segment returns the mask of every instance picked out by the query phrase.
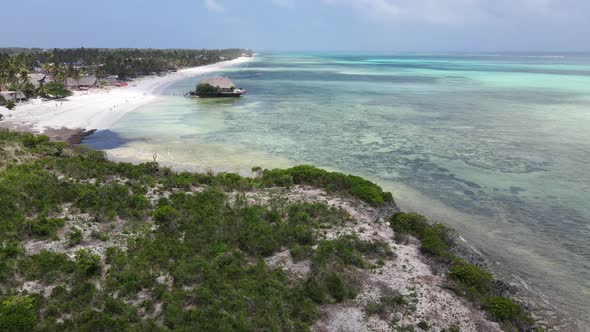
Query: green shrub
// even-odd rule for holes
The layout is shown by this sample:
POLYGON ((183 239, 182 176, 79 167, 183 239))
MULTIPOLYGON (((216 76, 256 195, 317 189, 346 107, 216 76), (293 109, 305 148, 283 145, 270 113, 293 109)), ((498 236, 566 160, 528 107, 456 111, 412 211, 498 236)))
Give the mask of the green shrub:
POLYGON ((359 240, 355 237, 348 238, 342 238, 334 240, 322 240, 315 251, 312 256, 312 265, 318 268, 323 268, 328 264, 332 265, 335 264, 341 267, 351 265, 362 268, 364 268, 366 264, 361 252, 357 250, 356 245, 359 240))
POLYGON ((346 299, 354 299, 358 292, 355 282, 349 277, 343 273, 331 272, 318 272, 308 276, 304 285, 304 291, 305 295, 315 302, 320 304, 327 303, 338 303, 343 301, 346 299))
POLYGON ((76 228, 75 227, 68 235, 68 237, 67 242, 69 247, 73 247, 81 243, 83 239, 82 231, 76 228))
POLYGON ((238 243, 241 249, 253 255, 269 256, 279 249, 281 245, 278 229, 279 226, 270 223, 260 218, 261 209, 254 207, 250 207, 241 211, 242 217, 239 224, 238 237, 238 243))
POLYGON ((173 207, 168 205, 158 207, 153 214, 153 218, 157 225, 164 228, 169 230, 174 231, 179 227, 180 221, 180 215, 178 211, 173 207))
POLYGON ((401 213, 395 213, 391 220, 391 226, 395 232, 411 235, 415 237, 420 238, 425 234, 426 229, 430 228, 427 218, 423 216, 416 213, 401 213))
POLYGON ((36 316, 33 305, 33 298, 13 296, 3 300, 0 303, 0 331, 28 331, 33 330, 36 325, 36 316))
POLYGON ((98 255, 94 254, 88 249, 81 249, 76 252, 76 268, 80 271, 82 275, 87 276, 91 276, 99 272, 100 268, 99 264, 100 262, 100 258, 98 255))
POLYGON ((34 236, 44 238, 48 237, 55 238, 57 233, 57 230, 65 225, 65 221, 62 219, 49 219, 43 218, 35 223, 34 222, 31 229, 34 236))
POLYGON ((327 275, 326 282, 326 287, 329 293, 337 302, 341 302, 346 299, 354 299, 358 291, 355 287, 353 287, 349 279, 340 274, 339 274, 333 272, 327 275))
POLYGON ((311 246, 305 246, 297 245, 290 249, 290 254, 294 262, 299 262, 310 257, 312 252, 312 250, 311 246))
POLYGON ((484 307, 491 319, 499 322, 508 323, 516 327, 525 326, 531 324, 530 319, 522 307, 509 298, 503 297, 491 297, 484 300, 484 307))
POLYGON ((371 205, 377 206, 387 202, 394 201, 391 193, 384 192, 380 187, 373 183, 360 177, 336 172, 330 172, 308 165, 302 165, 283 170, 278 169, 270 170, 264 170, 262 174, 262 181, 265 186, 289 186, 293 184, 304 185, 308 185, 323 188, 330 192, 344 193, 357 198, 371 205))
POLYGON ((43 250, 38 254, 29 256, 19 261, 19 268, 22 274, 24 274, 27 280, 41 280, 44 282, 51 282, 73 271, 73 267, 72 263, 65 254, 43 250))
POLYGON ((423 320, 419 322, 416 326, 421 329, 427 331, 429 328, 429 323, 423 320))
POLYGON ((425 231, 421 239, 421 243, 420 250, 424 253, 429 254, 435 256, 443 257, 448 255, 449 247, 448 243, 441 237, 439 233, 432 229, 428 229, 430 230, 425 231))
POLYGON ((36 147, 39 145, 47 144, 50 140, 46 135, 39 135, 35 136, 31 134, 26 134, 22 140, 24 146, 31 149, 36 147))
POLYGON ((4 104, 5 107, 10 110, 14 109, 14 108, 16 105, 14 101, 12 100, 7 100, 4 104))
POLYGON ((396 235, 401 234, 408 234, 418 238, 421 242, 420 248, 423 253, 431 255, 444 260, 449 260, 453 257, 449 252, 450 248, 455 244, 453 239, 454 231, 447 227, 441 224, 435 224, 431 225, 425 217, 416 213, 400 213, 395 214, 391 219, 391 226, 396 233, 396 235))
POLYGON ((491 284, 494 280, 492 274, 478 266, 466 262, 462 260, 457 260, 449 267, 449 278, 454 281, 460 284, 462 289, 470 295, 477 297, 485 296, 490 290, 491 284))

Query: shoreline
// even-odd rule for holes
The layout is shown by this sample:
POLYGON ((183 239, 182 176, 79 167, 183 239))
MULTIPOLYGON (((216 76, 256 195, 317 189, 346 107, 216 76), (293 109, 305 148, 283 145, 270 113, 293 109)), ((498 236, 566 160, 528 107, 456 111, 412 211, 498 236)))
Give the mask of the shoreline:
POLYGON ((164 76, 146 76, 134 80, 126 87, 117 87, 99 88, 86 91, 75 91, 73 96, 58 100, 44 101, 40 99, 33 99, 18 105, 12 111, 0 106, 0 114, 4 116, 0 122, 0 128, 28 132, 36 134, 45 134, 54 140, 65 141, 79 145, 83 138, 95 131, 109 128, 127 113, 160 97, 159 92, 169 85, 183 79, 216 71, 228 67, 252 61, 255 57, 240 57, 234 60, 224 61, 209 65, 182 69, 164 76))
MULTIPOLYGON (((590 331, 587 323, 571 312, 547 299, 545 295, 529 287, 525 280, 513 274, 509 267, 500 263, 498 256, 493 255, 473 241, 463 232, 458 232, 454 253, 458 256, 473 264, 484 267, 494 275, 498 283, 498 287, 502 289, 526 308, 529 313, 545 327, 545 331, 559 331, 563 332, 590 331), (518 278, 518 282, 513 281, 518 278)), ((204 167, 198 163, 188 168, 188 164, 159 161, 161 165, 169 167, 176 172, 189 172, 218 174, 228 172, 234 172, 245 177, 253 176, 250 167, 246 167, 240 170, 232 169, 232 170, 204 167)), ((150 161, 151 153, 143 154, 143 159, 138 156, 131 158, 120 158, 114 157, 106 150, 107 156, 110 161, 137 164, 150 161)), ((403 206, 399 209, 403 212, 416 212, 421 213, 421 209, 410 209, 403 206)), ((435 270, 440 267, 431 261, 427 260, 431 269, 435 270)), ((288 168, 296 165, 276 167, 281 169, 288 168)), ((339 171, 334 168, 329 171, 339 171)), ((438 222, 435 218, 431 222, 438 222)), ((263 167, 264 168, 275 168, 273 167, 263 167)))
MULTIPOLYGON (((117 120, 126 113, 133 110, 140 106, 153 100, 147 98, 158 98, 157 91, 164 88, 166 85, 171 84, 177 80, 192 76, 193 75, 197 75, 201 73, 195 74, 191 73, 186 76, 179 77, 174 79, 167 80, 168 76, 173 76, 178 73, 172 73, 164 77, 145 77, 137 80, 138 85, 142 80, 152 79, 165 81, 166 82, 161 82, 153 87, 151 91, 149 91, 149 95, 144 95, 146 99, 142 102, 140 102, 133 107, 125 111, 123 108, 118 108, 113 111, 121 115, 113 121, 117 120)), ((77 130, 73 129, 69 129, 66 127, 42 127, 41 132, 55 139, 61 137, 64 135, 68 135, 68 133, 60 131, 74 130, 75 132, 69 135, 68 141, 73 144, 78 144, 69 140, 74 138, 74 142, 76 137, 80 137, 80 141, 84 138, 83 134, 89 132, 85 129, 97 129, 95 128, 89 127, 82 129, 77 130)), ((469 248, 479 255, 486 263, 490 267, 494 267, 494 257, 484 253, 477 252, 477 245, 470 243, 469 248)), ((38 128, 32 125, 29 125, 29 130, 23 129, 11 128, 17 130, 21 130, 34 132, 38 128)), ((520 290, 524 293, 518 293, 522 294, 527 292, 526 285, 521 285, 522 289, 520 290)), ((14 112, 18 112, 27 104, 20 106, 14 112)), ((188 69, 201 69, 209 66, 204 66, 202 67, 196 67, 188 69)), ((2 123, 7 122, 6 118, 5 121, 0 121, 0 127, 2 127, 2 123)), ((109 101, 108 96, 105 96, 105 100, 109 101)), ((80 93, 80 97, 85 96, 85 94, 81 94, 80 93)), ((216 66, 222 63, 220 63, 210 66, 216 66)), ((79 95, 74 96, 76 97, 71 97, 72 100, 79 95)), ((49 106, 53 105, 52 102, 47 102, 51 105, 49 106)), ((135 81, 130 84, 136 84, 136 81, 135 81)), ((216 70, 220 68, 216 68, 211 70, 216 70)), ((51 107, 47 110, 51 111, 51 107)), ((123 88, 116 88, 119 89, 125 89, 123 88)), ((178 72, 179 73, 183 71, 182 70, 178 72)), ((525 294, 524 296, 528 298, 525 294)), ((108 93, 112 93, 112 91, 108 93)), ((521 288, 519 285, 519 289, 521 288)))

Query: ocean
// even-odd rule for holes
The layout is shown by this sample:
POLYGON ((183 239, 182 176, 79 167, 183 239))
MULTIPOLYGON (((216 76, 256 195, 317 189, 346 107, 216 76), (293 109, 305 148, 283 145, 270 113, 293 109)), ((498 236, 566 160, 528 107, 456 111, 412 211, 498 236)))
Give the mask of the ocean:
POLYGON ((574 316, 586 320, 590 317, 590 55, 576 54, 396 54, 374 53, 260 53, 252 62, 223 70, 219 74, 228 77, 249 92, 240 99, 188 99, 181 96, 193 88, 199 77, 179 81, 161 91, 162 97, 127 114, 108 131, 98 132, 85 141, 88 145, 106 150, 113 159, 132 161, 151 161, 155 152, 159 161, 179 169, 248 172, 255 166, 269 168, 308 164, 363 176, 392 192, 399 205, 406 210, 419 212, 457 229, 467 241, 474 244, 495 261, 494 271, 510 281, 523 284, 574 316))

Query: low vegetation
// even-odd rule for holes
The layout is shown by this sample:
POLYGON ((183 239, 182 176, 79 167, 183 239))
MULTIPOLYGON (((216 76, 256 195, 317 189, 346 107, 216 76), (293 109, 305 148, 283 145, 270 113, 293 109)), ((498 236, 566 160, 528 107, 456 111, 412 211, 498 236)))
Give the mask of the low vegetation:
MULTIPOLYGON (((354 270, 372 267, 370 261, 386 258, 393 254, 385 243, 362 240, 353 235, 331 240, 321 239, 319 230, 340 223, 349 217, 342 211, 319 203, 286 203, 261 206, 239 198, 244 190, 285 185, 309 185, 361 199, 372 206, 392 201, 391 196, 372 183, 353 176, 328 172, 309 166, 301 166, 286 170, 263 171, 260 177, 246 178, 233 174, 209 174, 175 173, 154 163, 135 165, 108 161, 103 153, 82 148, 73 151, 44 137, 12 132, 0 132, 0 231, 3 235, 0 252, 0 330, 99 331, 128 330, 191 330, 224 331, 233 330, 306 331, 319 316, 318 305, 341 302, 355 297, 359 290, 354 270), (265 264, 264 258, 288 249, 294 257, 311 260, 311 273, 305 278, 293 279, 280 269, 265 264), (40 243, 47 244, 40 250, 31 249, 40 243), (237 193, 233 200, 229 193, 237 193)), ((384 300, 386 306, 395 305, 401 299, 384 300)))
MULTIPOLYGON (((339 303, 357 297, 362 283, 357 272, 381 265, 394 254, 385 242, 360 240, 355 234, 327 240, 320 235, 323 230, 342 224, 351 218, 344 211, 321 203, 273 203, 265 206, 250 202, 245 197, 246 191, 275 187, 310 186, 360 200, 371 206, 384 206, 394 199, 372 182, 353 176, 304 165, 282 170, 255 170, 257 177, 247 178, 231 173, 217 174, 176 173, 154 162, 135 165, 108 161, 103 153, 82 147, 72 150, 43 136, 0 131, 0 254, 0 330, 206 330, 216 331, 237 330, 306 331, 319 316, 319 306, 339 303), (265 259, 287 250, 295 262, 310 261, 310 272, 301 278, 292 278, 281 269, 266 264, 265 259), (48 246, 32 250, 39 242, 48 246)), ((409 235, 420 240, 420 251, 438 264, 448 268, 446 286, 486 311, 490 319, 497 321, 507 331, 525 331, 533 329, 533 322, 524 309, 500 291, 491 273, 454 255, 455 233, 443 225, 429 223, 425 217, 411 213, 397 213, 390 220, 398 241, 409 235)), ((364 307, 367 316, 385 316, 398 310, 407 310, 408 299, 393 292, 364 307)), ((415 323, 418 329, 428 330, 431 323, 424 320, 415 323)))
POLYGON ((349 175, 337 172, 331 172, 308 165, 302 165, 287 169, 282 169, 264 170, 262 173, 262 184, 268 186, 281 186, 286 187, 294 185, 308 185, 323 188, 332 193, 345 194, 359 199, 371 205, 377 206, 389 202, 393 202, 393 197, 391 193, 383 191, 379 186, 374 183, 357 176, 349 175))

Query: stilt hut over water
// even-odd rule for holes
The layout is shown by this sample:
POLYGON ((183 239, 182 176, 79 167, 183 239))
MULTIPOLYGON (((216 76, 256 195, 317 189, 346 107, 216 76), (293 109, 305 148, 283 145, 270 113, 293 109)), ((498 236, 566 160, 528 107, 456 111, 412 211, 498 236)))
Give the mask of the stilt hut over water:
POLYGON ((197 83, 196 90, 189 93, 190 96, 203 97, 239 97, 247 92, 245 90, 237 87, 229 78, 217 76, 204 78, 197 83))

